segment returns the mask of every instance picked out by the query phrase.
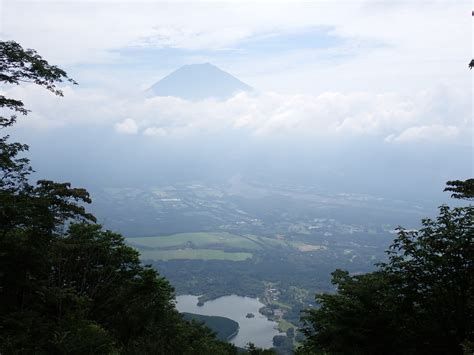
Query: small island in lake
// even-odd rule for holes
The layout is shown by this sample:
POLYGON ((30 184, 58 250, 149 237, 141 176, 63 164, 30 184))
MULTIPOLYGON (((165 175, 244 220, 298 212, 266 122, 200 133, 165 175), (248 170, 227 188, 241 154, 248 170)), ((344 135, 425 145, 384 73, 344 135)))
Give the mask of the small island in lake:
POLYGON ((252 313, 247 313, 246 318, 253 318, 256 316, 252 313))

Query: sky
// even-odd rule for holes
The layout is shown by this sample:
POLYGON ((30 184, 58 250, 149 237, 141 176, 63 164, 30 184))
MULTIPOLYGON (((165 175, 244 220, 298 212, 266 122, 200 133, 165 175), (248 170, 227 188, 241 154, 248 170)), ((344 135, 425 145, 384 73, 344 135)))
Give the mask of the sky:
MULTIPOLYGON (((470 138, 466 131, 471 127, 471 75, 466 70, 472 46, 470 1, 388 1, 242 2, 64 1, 17 1, 2 0, 1 5, 1 38, 16 40, 25 47, 33 48, 50 61, 64 68, 81 86, 65 88, 67 98, 59 109, 77 106, 76 115, 60 118, 50 114, 29 124, 45 128, 73 124, 90 124, 83 106, 105 111, 100 121, 114 121, 110 116, 119 117, 121 121, 108 123, 119 132, 137 134, 187 134, 194 130, 247 129, 253 134, 277 134, 290 131, 299 134, 322 131, 331 133, 381 135, 385 141, 395 143, 410 140, 433 140, 469 143, 470 138), (172 99, 147 102, 145 107, 134 98, 156 81, 183 65, 209 61, 259 90, 259 96, 243 95, 225 102, 189 103, 172 99), (197 119, 188 116, 221 116, 223 111, 230 113, 222 127, 214 127, 215 118, 197 119), (185 128, 182 123, 170 124, 169 115, 193 124, 185 128), (157 112, 162 112, 165 118, 151 119, 157 112), (127 113, 113 112, 113 106, 127 113)), ((42 114, 41 102, 48 101, 47 95, 34 88, 14 88, 13 92, 34 105, 34 113, 42 114)))
MULTIPOLYGON (((15 40, 25 47, 35 49, 50 62, 64 68, 80 85, 63 87, 65 98, 55 98, 44 90, 28 85, 0 88, 3 93, 22 99, 32 112, 29 118, 19 122, 16 129, 33 136, 40 132, 46 134, 99 130, 118 139, 133 136, 139 139, 161 141, 173 137, 220 136, 238 134, 255 140, 279 137, 295 139, 331 139, 334 144, 347 141, 376 141, 383 148, 394 146, 414 151, 424 144, 452 147, 472 154, 472 74, 466 67, 472 56, 472 22, 470 1, 416 1, 336 0, 304 2, 291 1, 215 2, 191 1, 43 1, 0 0, 0 35, 3 40, 15 40), (146 98, 143 94, 147 88, 182 65, 210 62, 256 89, 253 93, 241 93, 227 100, 206 100, 193 102, 171 97, 146 98)), ((464 161, 466 175, 472 174, 472 160, 464 161)))

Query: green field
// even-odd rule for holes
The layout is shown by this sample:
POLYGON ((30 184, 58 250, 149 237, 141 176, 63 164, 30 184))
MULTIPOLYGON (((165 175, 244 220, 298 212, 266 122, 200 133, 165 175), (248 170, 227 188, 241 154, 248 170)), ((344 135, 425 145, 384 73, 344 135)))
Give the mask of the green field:
POLYGON ((139 250, 141 255, 141 259, 146 260, 150 260, 163 261, 179 259, 190 259, 213 260, 243 261, 252 257, 252 254, 244 252, 226 252, 221 250, 205 249, 187 249, 165 250, 159 250, 146 249, 142 250, 139 250))
POLYGON ((317 245, 309 244, 301 242, 295 241, 293 241, 288 244, 302 252, 312 252, 323 251, 327 249, 327 247, 323 245, 317 245))
POLYGON ((151 248, 165 248, 169 249, 188 248, 200 248, 207 249, 217 246, 232 249, 250 250, 249 251, 261 249, 261 246, 257 243, 245 237, 224 232, 200 232, 198 233, 183 233, 165 236, 127 238, 127 242, 131 245, 141 249, 140 247, 151 248))
POLYGON ((291 323, 282 318, 281 317, 278 321, 278 330, 282 332, 286 332, 289 328, 294 328, 295 330, 299 327, 297 327, 291 323))
POLYGON ((162 261, 179 259, 243 261, 253 257, 253 253, 270 248, 288 248, 297 249, 302 252, 319 250, 325 247, 309 245, 303 243, 254 235, 238 235, 225 232, 196 232, 194 233, 183 233, 163 236, 143 237, 127 238, 127 243, 139 250, 144 260, 151 260, 162 261))

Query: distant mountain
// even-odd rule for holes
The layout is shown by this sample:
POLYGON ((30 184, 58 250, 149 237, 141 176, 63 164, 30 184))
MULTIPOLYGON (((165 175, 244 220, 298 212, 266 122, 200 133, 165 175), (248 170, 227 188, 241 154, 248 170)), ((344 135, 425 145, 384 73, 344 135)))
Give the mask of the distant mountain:
POLYGON ((225 99, 240 91, 251 91, 251 87, 228 73, 209 63, 199 64, 186 65, 176 70, 156 83, 148 90, 148 94, 152 96, 174 96, 189 100, 200 100, 210 98, 225 99))

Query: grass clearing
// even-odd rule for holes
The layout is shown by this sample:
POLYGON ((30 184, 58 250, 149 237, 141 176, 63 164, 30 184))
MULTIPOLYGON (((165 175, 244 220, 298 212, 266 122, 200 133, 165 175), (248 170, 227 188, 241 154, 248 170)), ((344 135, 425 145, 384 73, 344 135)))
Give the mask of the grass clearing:
POLYGON ((147 249, 143 250, 140 250, 141 258, 143 260, 165 261, 172 260, 182 259, 205 260, 218 260, 239 261, 243 261, 251 258, 253 254, 242 252, 226 252, 221 250, 205 249, 187 249, 165 250, 154 250, 147 249))
POLYGON ((296 331, 297 327, 296 326, 282 318, 281 317, 278 321, 278 330, 281 332, 285 332, 290 328, 294 328, 296 331))
POLYGON ((316 245, 308 244, 300 242, 291 242, 291 245, 295 248, 302 252, 320 251, 328 249, 327 248, 327 247, 323 245, 316 245))
POLYGON ((225 232, 199 232, 197 233, 183 233, 165 236, 148 237, 126 238, 129 244, 138 248, 142 247, 151 248, 184 248, 188 247, 205 249, 217 245, 232 249, 256 250, 261 249, 261 246, 251 240, 241 236, 232 234, 225 232))

